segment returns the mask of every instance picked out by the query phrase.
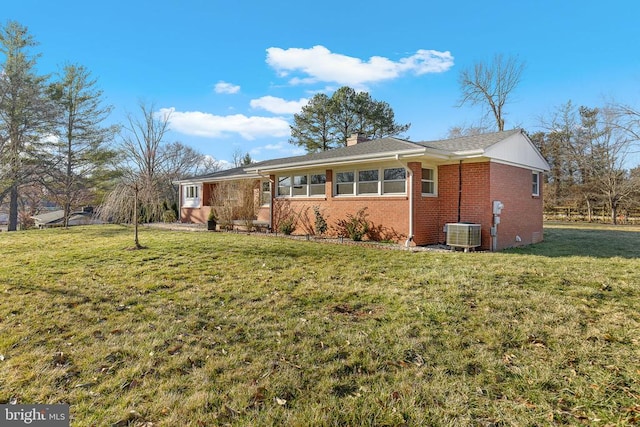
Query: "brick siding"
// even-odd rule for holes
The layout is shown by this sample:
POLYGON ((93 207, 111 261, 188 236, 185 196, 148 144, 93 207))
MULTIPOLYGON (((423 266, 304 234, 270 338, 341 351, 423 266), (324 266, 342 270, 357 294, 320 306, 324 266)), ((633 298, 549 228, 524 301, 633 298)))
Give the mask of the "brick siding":
MULTIPOLYGON (((464 222, 481 224, 481 249, 488 250, 492 249, 493 201, 500 200, 504 205, 497 230, 497 250, 508 247, 536 243, 542 240, 542 178, 540 182, 540 196, 532 196, 532 170, 487 161, 475 162, 467 160, 461 163, 442 165, 437 168, 437 197, 423 196, 421 192, 422 166, 420 162, 410 162, 407 166, 411 171, 411 186, 407 181, 407 190, 412 189, 414 216, 412 244, 421 245, 445 243, 446 239, 444 228, 447 223, 464 222)), ((353 197, 349 196, 333 197, 333 170, 326 170, 325 197, 303 198, 286 198, 291 208, 297 212, 306 212, 307 216, 300 222, 306 222, 306 228, 312 230, 315 222, 313 207, 318 206, 329 227, 329 235, 336 235, 336 222, 365 208, 369 220, 381 233, 376 237, 403 242, 409 235, 409 197, 403 196, 353 197)), ((208 212, 208 205, 200 209, 181 209, 181 221, 186 222, 205 222, 208 212)), ((271 213, 269 207, 260 207, 257 220, 268 221, 271 213)), ((209 186, 205 184, 203 190, 203 200, 208 200, 211 194, 209 186)), ((300 223, 295 233, 304 234, 306 229, 300 223)), ((276 176, 270 176, 271 182, 275 182, 276 176)), ((272 187, 272 198, 275 192, 272 187)))

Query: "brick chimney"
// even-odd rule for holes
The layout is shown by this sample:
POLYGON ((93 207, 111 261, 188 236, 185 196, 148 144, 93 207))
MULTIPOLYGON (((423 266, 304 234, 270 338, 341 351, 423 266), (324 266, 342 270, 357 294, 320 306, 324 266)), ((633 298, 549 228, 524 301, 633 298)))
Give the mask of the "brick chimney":
POLYGON ((350 146, 355 145, 359 143, 367 141, 367 139, 364 134, 360 133, 355 133, 351 134, 347 139, 347 146, 350 146))

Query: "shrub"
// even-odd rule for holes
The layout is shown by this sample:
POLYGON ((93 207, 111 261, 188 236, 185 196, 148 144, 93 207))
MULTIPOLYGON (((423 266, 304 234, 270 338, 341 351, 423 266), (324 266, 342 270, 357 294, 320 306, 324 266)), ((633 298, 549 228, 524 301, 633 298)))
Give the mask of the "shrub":
POLYGON ((311 235, 315 235, 316 233, 314 225, 313 217, 309 214, 310 206, 302 206, 299 211, 291 211, 295 215, 296 223, 296 228, 302 230, 302 234, 311 235))
POLYGON ((169 210, 165 210, 163 213, 163 222, 166 223, 172 223, 177 221, 177 216, 174 210, 170 209, 169 210))
POLYGON ((296 222, 293 216, 288 216, 290 217, 283 218, 280 222, 278 229, 280 232, 286 235, 291 235, 295 230, 296 226, 296 222))
POLYGON ((298 216, 294 210, 291 207, 289 200, 285 199, 274 200, 273 209, 273 225, 274 229, 285 234, 292 234, 296 230, 298 216))
POLYGON ((343 237, 348 237, 355 241, 361 241, 363 237, 367 234, 370 228, 370 224, 367 218, 366 206, 358 211, 355 215, 347 214, 346 219, 336 221, 336 227, 339 235, 343 237))
POLYGON ((315 219, 315 230, 316 234, 321 235, 325 234, 328 230, 328 226, 326 221, 321 212, 318 206, 314 206, 313 208, 315 219))

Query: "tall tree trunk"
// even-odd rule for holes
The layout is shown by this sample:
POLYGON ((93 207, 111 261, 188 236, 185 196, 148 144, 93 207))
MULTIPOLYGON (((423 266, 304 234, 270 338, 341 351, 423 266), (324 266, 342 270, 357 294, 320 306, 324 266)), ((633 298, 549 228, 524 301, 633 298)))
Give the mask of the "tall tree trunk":
POLYGON ((67 228, 69 227, 70 207, 70 205, 67 201, 64 205, 64 209, 63 213, 64 217, 63 219, 64 223, 64 227, 67 228))
POLYGON ((17 185, 14 184, 11 188, 10 193, 10 203, 9 212, 8 227, 7 231, 16 231, 18 223, 18 190, 17 185))
POLYGON ((134 225, 134 240, 135 248, 140 250, 141 246, 139 242, 138 231, 138 191, 137 183, 134 189, 134 214, 133 212, 134 218, 133 217, 134 225))

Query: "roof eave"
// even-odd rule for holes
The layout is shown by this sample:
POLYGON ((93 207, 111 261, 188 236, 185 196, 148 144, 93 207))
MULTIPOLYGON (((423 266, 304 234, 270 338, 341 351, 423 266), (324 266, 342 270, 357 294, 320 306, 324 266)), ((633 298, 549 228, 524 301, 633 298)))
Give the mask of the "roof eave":
POLYGON ((385 161, 406 158, 418 157, 427 155, 442 160, 446 160, 450 157, 440 150, 423 148, 418 149, 393 151, 380 154, 380 153, 355 156, 351 156, 332 159, 320 159, 312 161, 306 161, 277 165, 273 165, 268 167, 251 169, 257 173, 262 174, 273 172, 277 172, 285 170, 295 170, 306 169, 321 166, 336 166, 353 164, 368 161, 385 161))
POLYGON ((460 159, 471 158, 480 157, 484 156, 486 150, 482 149, 473 149, 475 150, 458 151, 452 152, 452 154, 451 158, 454 159, 460 159))

